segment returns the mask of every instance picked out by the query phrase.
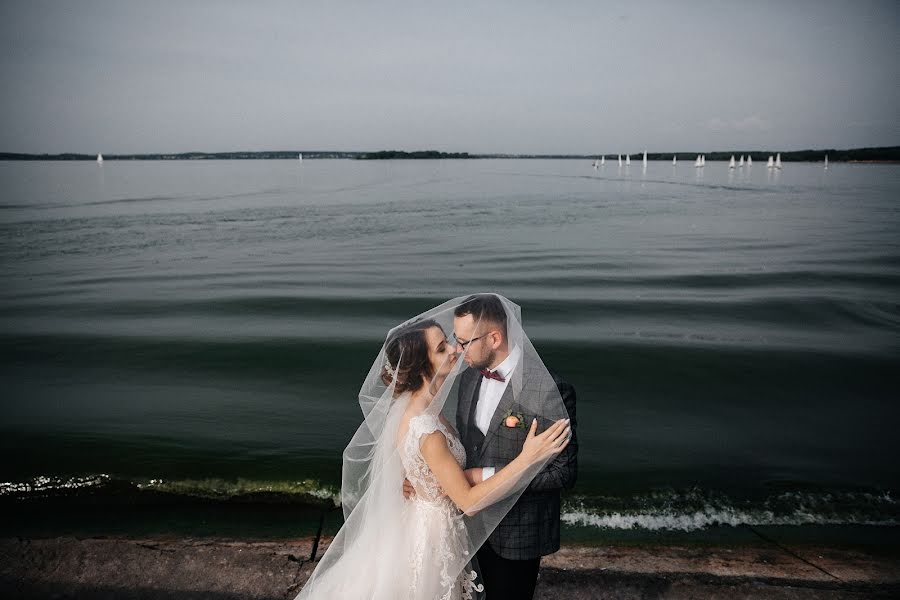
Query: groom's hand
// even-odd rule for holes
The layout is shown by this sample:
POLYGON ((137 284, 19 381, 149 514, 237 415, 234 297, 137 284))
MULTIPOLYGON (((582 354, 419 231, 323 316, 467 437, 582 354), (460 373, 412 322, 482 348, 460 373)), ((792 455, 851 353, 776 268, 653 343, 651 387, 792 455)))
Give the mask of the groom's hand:
POLYGON ((466 478, 471 486, 474 486, 483 481, 483 467, 477 467, 475 468, 471 468, 464 471, 466 478))
POLYGON ((411 483, 410 483, 408 479, 404 479, 403 484, 403 494, 406 499, 410 499, 411 497, 415 495, 415 490, 411 483))

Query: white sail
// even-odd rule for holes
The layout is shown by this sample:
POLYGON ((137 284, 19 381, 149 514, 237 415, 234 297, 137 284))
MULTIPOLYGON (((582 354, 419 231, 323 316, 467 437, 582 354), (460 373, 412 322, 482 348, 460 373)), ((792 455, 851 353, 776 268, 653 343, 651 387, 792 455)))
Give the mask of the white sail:
POLYGON ((618 162, 618 166, 622 167, 622 158, 620 153, 618 156, 617 154, 618 162))
POLYGON ((298 161, 302 161, 303 160, 303 156, 302 153, 299 153, 298 156, 298 161))
POLYGON ((677 155, 673 155, 672 164, 673 166, 677 165, 677 155))
POLYGON ((736 163, 734 155, 733 154, 730 158, 729 165, 729 169, 734 169, 736 165, 736 163))
POLYGON ((605 166, 605 155, 601 157, 600 162, 600 166, 605 166))
POLYGON ((701 155, 701 166, 704 167, 705 167, 705 161, 706 163, 705 156, 706 155, 701 155))
POLYGON ((824 161, 824 169, 827 170, 828 168, 828 157, 826 153, 824 161))
POLYGON ((630 159, 630 155, 626 155, 626 157, 625 162, 626 166, 630 166, 631 162, 630 159))
POLYGON ((743 167, 744 165, 745 160, 744 159, 744 155, 741 155, 739 161, 739 167, 743 167))
POLYGON ((642 164, 645 169, 647 165, 647 153, 645 150, 643 153, 642 164))
POLYGON ((99 152, 96 158, 96 162, 99 164, 102 164, 104 160, 102 154, 100 153, 99 152))
POLYGON ((774 167, 777 169, 782 169, 782 165, 780 155, 780 153, 778 153, 775 160, 774 167))
POLYGON ((767 168, 774 168, 774 157, 771 155, 769 155, 767 163, 767 168))
POLYGON ((747 166, 750 167, 752 166, 752 156, 748 155, 747 160, 747 166))
POLYGON ((699 168, 700 167, 702 166, 701 161, 701 156, 699 155, 698 154, 695 160, 694 166, 699 168))

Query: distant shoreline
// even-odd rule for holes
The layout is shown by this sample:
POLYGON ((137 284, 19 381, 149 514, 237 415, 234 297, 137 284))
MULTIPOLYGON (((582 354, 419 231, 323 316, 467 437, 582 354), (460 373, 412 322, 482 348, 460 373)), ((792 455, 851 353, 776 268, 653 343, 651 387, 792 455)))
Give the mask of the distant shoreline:
MULTIPOLYGON (((400 160, 460 160, 483 159, 524 159, 595 160, 602 156, 614 159, 616 154, 497 154, 449 153, 432 150, 410 151, 385 150, 372 152, 358 151, 293 151, 190 152, 178 153, 111 154, 103 155, 105 160, 297 160, 302 153, 304 159, 400 160)), ((704 154, 709 161, 728 161, 732 155, 751 157, 757 162, 765 163, 769 155, 781 154, 782 162, 823 162, 825 155, 832 162, 900 164, 900 146, 846 149, 827 149, 791 151, 768 150, 736 151, 647 153, 647 161, 671 161, 674 156, 680 161, 692 161, 699 154, 704 154)), ((0 153, 0 160, 13 161, 96 161, 97 154, 73 153, 45 154, 17 153, 0 153)), ((629 155, 634 159, 641 159, 641 152, 629 155)))

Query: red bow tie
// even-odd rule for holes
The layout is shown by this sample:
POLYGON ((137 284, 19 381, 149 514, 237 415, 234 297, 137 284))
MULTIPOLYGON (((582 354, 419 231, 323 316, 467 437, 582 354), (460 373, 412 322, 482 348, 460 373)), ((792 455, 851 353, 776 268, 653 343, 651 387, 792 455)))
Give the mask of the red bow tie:
POLYGON ((501 382, 505 382, 505 378, 495 371, 493 371, 486 369, 481 369, 480 371, 483 377, 496 380, 501 382))

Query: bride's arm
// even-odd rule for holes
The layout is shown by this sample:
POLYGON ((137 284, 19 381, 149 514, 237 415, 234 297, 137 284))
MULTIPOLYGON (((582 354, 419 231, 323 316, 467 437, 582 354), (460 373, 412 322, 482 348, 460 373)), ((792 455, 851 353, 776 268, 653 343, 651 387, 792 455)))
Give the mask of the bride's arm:
POLYGON ((421 445, 422 455, 448 497, 466 514, 473 514, 506 494, 529 466, 557 454, 565 448, 569 441, 569 427, 568 420, 559 420, 539 435, 535 435, 537 421, 533 422, 520 454, 507 465, 487 480, 475 485, 471 484, 451 453, 444 436, 439 430, 422 437, 421 445))

